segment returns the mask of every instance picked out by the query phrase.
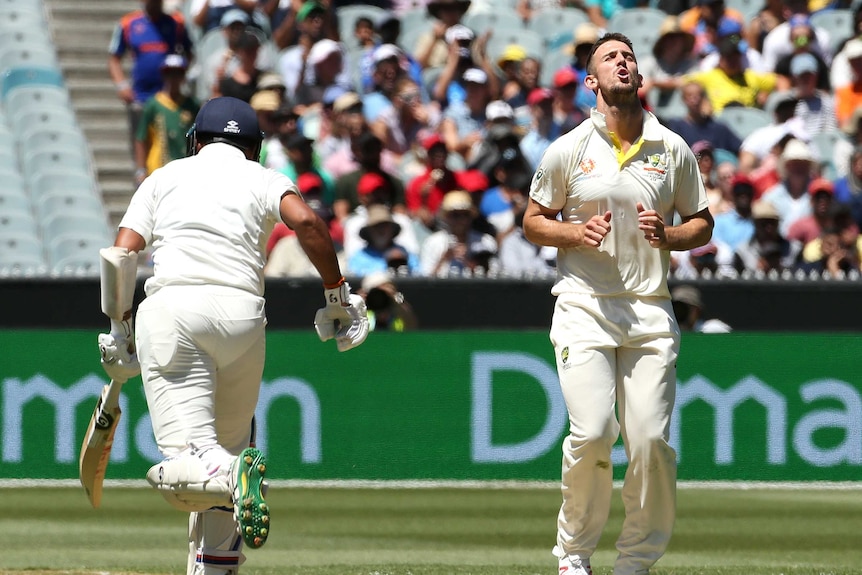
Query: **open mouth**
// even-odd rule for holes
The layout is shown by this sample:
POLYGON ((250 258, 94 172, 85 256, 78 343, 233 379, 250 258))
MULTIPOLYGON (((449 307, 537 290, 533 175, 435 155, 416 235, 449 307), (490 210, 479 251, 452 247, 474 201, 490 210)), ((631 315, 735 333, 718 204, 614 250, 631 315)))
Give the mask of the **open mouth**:
POLYGON ((617 76, 620 80, 624 82, 628 82, 630 79, 630 74, 628 70, 624 68, 622 68, 617 71, 617 76))

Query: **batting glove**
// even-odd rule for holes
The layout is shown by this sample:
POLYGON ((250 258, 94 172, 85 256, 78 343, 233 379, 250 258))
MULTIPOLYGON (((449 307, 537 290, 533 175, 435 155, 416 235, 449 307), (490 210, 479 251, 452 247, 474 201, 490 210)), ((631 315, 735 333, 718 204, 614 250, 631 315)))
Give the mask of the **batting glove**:
POLYGON ((135 349, 133 340, 114 334, 103 333, 98 335, 98 344, 101 356, 101 363, 104 370, 111 379, 118 382, 123 382, 140 374, 140 367, 135 349))
POLYGON ((349 284, 345 282, 336 288, 325 290, 326 307, 319 309, 315 315, 314 326, 321 341, 325 341, 335 338, 338 351, 343 352, 358 346, 366 339, 369 329, 366 305, 362 297, 351 293, 349 284))

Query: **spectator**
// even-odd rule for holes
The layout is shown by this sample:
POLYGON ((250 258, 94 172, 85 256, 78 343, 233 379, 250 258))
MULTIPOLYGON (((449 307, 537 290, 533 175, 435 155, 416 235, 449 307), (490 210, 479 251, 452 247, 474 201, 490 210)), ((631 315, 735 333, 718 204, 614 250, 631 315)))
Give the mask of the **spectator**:
POLYGON ((345 57, 341 46, 336 42, 327 38, 322 38, 312 45, 306 57, 306 65, 312 74, 306 74, 306 79, 297 86, 293 101, 301 117, 307 114, 320 114, 322 110, 322 100, 327 89, 333 87, 339 87, 347 91, 349 87, 346 81, 347 76, 344 63, 345 57))
POLYGON ((532 18, 537 14, 547 10, 559 9, 568 5, 568 0, 518 0, 514 8, 518 14, 525 23, 529 23, 532 18))
POLYGON ((738 174, 733 180, 732 186, 733 200, 733 208, 715 216, 715 223, 713 231, 712 242, 716 244, 724 244, 734 251, 751 238, 754 232, 754 224, 752 218, 751 209, 754 196, 754 189, 751 181, 746 175, 738 174))
POLYGON ((862 107, 856 109, 850 119, 844 126, 839 128, 844 137, 839 138, 834 144, 832 152, 836 183, 838 179, 846 178, 849 174, 853 154, 856 147, 862 146, 862 107))
POLYGON ((425 138, 422 142, 423 151, 425 155, 426 167, 424 172, 410 181, 405 192, 406 203, 408 214, 430 232, 436 229, 438 211, 446 193, 456 189, 464 189, 468 187, 471 174, 464 171, 453 171, 447 165, 447 160, 449 153, 446 143, 439 134, 433 133, 425 138))
MULTIPOLYGON (((369 173, 377 174, 383 182, 384 191, 389 194, 386 202, 395 212, 406 213, 403 183, 396 177, 385 172, 381 166, 382 142, 370 132, 365 132, 351 141, 352 153, 359 165, 358 169, 337 178, 334 209, 337 218, 342 221, 360 206, 360 199, 362 194, 358 189, 360 178, 369 173)), ((366 195, 376 190, 376 188, 367 188, 366 195)))
POLYGON ((545 151, 550 144, 561 135, 561 126, 554 119, 553 111, 554 95, 553 91, 547 88, 535 88, 530 94, 527 100, 531 113, 531 121, 530 128, 521 140, 520 147, 522 152, 532 169, 536 169, 545 151))
POLYGON ((816 43, 813 30, 807 17, 801 19, 794 16, 791 20, 790 38, 794 51, 781 57, 776 64, 774 71, 779 75, 778 84, 781 89, 788 89, 793 84, 793 77, 797 75, 792 68, 792 61, 797 60, 797 73, 804 71, 813 75, 813 87, 826 91, 830 90, 829 75, 829 67, 815 48, 816 43), (803 56, 802 60, 796 59, 803 56))
POLYGON ((512 168, 504 160, 498 168, 499 173, 496 178, 502 183, 487 189, 480 199, 479 212, 486 219, 496 232, 495 236, 498 244, 514 229, 518 212, 522 215, 527 203, 527 197, 531 180, 531 172, 512 168))
POLYGON ((790 64, 791 85, 798 102, 795 112, 795 116, 801 119, 806 133, 811 134, 835 130, 837 126, 833 96, 828 92, 818 88, 817 75, 817 61, 814 56, 808 53, 802 53, 794 56, 790 64))
POLYGON ((532 276, 547 277, 556 275, 556 267, 557 249, 546 246, 539 246, 529 241, 526 237, 523 230, 523 221, 528 199, 526 195, 520 197, 516 195, 512 205, 514 217, 514 223, 511 233, 506 234, 499 243, 499 257, 501 272, 504 276, 517 277, 527 277, 532 276))
POLYGON ((531 116, 530 107, 527 102, 530 92, 539 87, 539 79, 541 75, 541 63, 537 58, 527 57, 522 62, 518 70, 518 85, 521 89, 513 95, 503 99, 513 108, 515 115, 515 124, 523 132, 529 127, 531 120, 531 116))
POLYGON ((324 0, 318 1, 312 0, 290 0, 290 9, 286 10, 280 23, 274 27, 272 36, 273 42, 278 49, 283 51, 300 43, 304 33, 308 27, 307 20, 310 16, 313 20, 319 20, 320 28, 320 36, 315 36, 315 40, 323 37, 338 41, 339 37, 339 32, 336 12, 331 0, 324 0), (313 10, 309 14, 308 1, 310 1, 319 6, 321 10, 313 10))
POLYGON ((764 38, 762 54, 763 58, 763 63, 767 70, 775 70, 781 58, 794 53, 795 46, 791 38, 791 30, 796 27, 808 26, 813 32, 811 51, 821 57, 827 64, 831 63, 832 57, 829 31, 821 27, 812 28, 810 24, 808 4, 805 0, 784 0, 790 14, 786 21, 778 25, 764 38))
POLYGON ((395 161, 400 161, 403 155, 411 150, 411 144, 419 139, 419 135, 426 132, 436 130, 440 120, 440 109, 435 105, 423 104, 419 87, 411 78, 404 76, 396 82, 392 105, 381 112, 375 121, 371 123, 371 129, 380 140, 384 142, 384 149, 395 156, 395 161))
MULTIPOLYGON (((857 35, 846 42, 841 49, 835 56, 830 67, 830 85, 833 91, 839 88, 853 83, 854 79, 853 72, 848 60, 848 54, 856 56, 862 51, 862 29, 857 25, 857 35)), ((857 11, 858 18, 862 18, 862 5, 862 3, 857 11)))
POLYGON ((272 117, 275 124, 275 132, 273 137, 267 139, 262 147, 261 162, 266 167, 279 171, 287 165, 288 161, 285 146, 288 140, 299 131, 298 126, 299 116, 288 102, 283 101, 272 117))
POLYGON ((853 219, 861 229, 862 227, 862 145, 857 145, 854 149, 850 157, 848 175, 835 181, 835 201, 849 206, 853 219))
POLYGON ((754 224, 754 233, 749 241, 743 244, 734 251, 733 266, 740 274, 744 271, 751 273, 789 270, 795 267, 802 247, 796 242, 791 242, 781 235, 779 228, 780 216, 778 211, 770 202, 763 200, 757 200, 752 205, 752 217, 754 224))
POLYGON ((306 59, 313 45, 320 39, 331 37, 326 34, 325 25, 328 9, 315 0, 306 0, 296 12, 295 19, 298 34, 296 44, 288 47, 282 51, 278 61, 278 68, 287 89, 287 96, 292 99, 301 83, 307 79, 313 81, 313 73, 308 73, 306 59))
POLYGON ((724 18, 738 22, 741 26, 744 21, 742 14, 737 10, 727 7, 724 0, 695 0, 694 6, 680 14, 680 28, 693 35, 695 39, 694 54, 698 57, 702 57, 717 51, 717 41, 715 37, 715 33, 719 26, 720 22, 724 18))
POLYGON ((564 134, 580 124, 588 117, 588 111, 577 107, 576 98, 579 87, 578 77, 570 67, 563 67, 554 74, 552 82, 554 93, 553 114, 554 122, 560 126, 560 133, 564 134))
POLYGON ((182 55, 170 54, 165 57, 161 67, 165 86, 144 104, 135 144, 136 154, 136 180, 139 185, 147 175, 171 161, 186 156, 186 134, 193 124, 199 108, 197 102, 183 93, 188 62, 182 55))
POLYGON ((387 331, 400 332, 417 329, 418 325, 418 320, 411 306, 397 287, 391 273, 387 272, 380 272, 367 275, 363 279, 359 293, 365 299, 368 312, 369 330, 374 331, 387 331))
POLYGON ((108 71, 117 91, 117 95, 127 108, 130 146, 133 157, 135 153, 135 140, 144 104, 164 87, 161 66, 167 54, 175 53, 191 58, 192 46, 182 16, 178 14, 169 15, 163 11, 163 0, 143 0, 143 9, 131 12, 122 17, 115 26, 109 46, 108 71), (123 65, 123 58, 127 53, 131 53, 131 81, 127 80, 123 65))
POLYGON ((374 90, 373 72, 375 63, 373 57, 375 48, 380 45, 389 44, 396 46, 400 50, 402 55, 401 62, 408 76, 421 88, 423 102, 428 100, 428 95, 423 82, 422 68, 414 57, 402 45, 400 41, 401 29, 401 22, 395 14, 387 11, 380 16, 374 25, 378 41, 372 49, 363 51, 360 61, 360 81, 362 93, 367 93, 374 90))
POLYGON ((515 44, 511 44, 506 47, 498 58, 497 65, 503 76, 503 84, 500 91, 500 99, 508 101, 523 90, 519 76, 520 67, 523 61, 527 58, 527 54, 525 50, 522 46, 515 44))
POLYGON ((811 205, 811 214, 800 218, 788 227, 787 239, 798 242, 804 246, 820 236, 822 231, 831 225, 832 209, 834 197, 834 186, 832 182, 823 178, 817 178, 810 183, 808 187, 809 198, 811 205))
POLYGON ((257 87, 258 91, 267 90, 275 92, 279 99, 280 105, 284 102, 286 94, 286 87, 281 77, 278 73, 270 71, 266 71, 258 78, 257 87))
POLYGON ((703 182, 709 202, 710 213, 714 214, 722 199, 722 195, 720 190, 714 177, 715 159, 715 151, 711 142, 705 140, 701 140, 692 145, 691 148, 696 157, 701 178, 703 182))
POLYGON ((447 62, 450 48, 445 39, 445 35, 449 28, 460 23, 471 4, 470 0, 431 0, 426 5, 427 12, 435 21, 431 30, 424 33, 419 37, 414 48, 413 53, 422 69, 433 68, 442 68, 447 62))
POLYGON ((768 94, 776 87, 776 76, 771 73, 760 73, 743 66, 742 26, 735 20, 725 18, 720 21, 716 34, 719 57, 717 67, 711 70, 694 73, 686 77, 703 85, 714 112, 719 113, 727 105, 738 105, 750 107, 759 107, 764 103, 768 94))
POLYGON ((672 290, 671 297, 675 316, 682 331, 701 333, 729 333, 733 330, 728 324, 718 319, 704 319, 705 310, 700 290, 690 285, 679 285, 672 290))
POLYGON ((472 198, 468 192, 456 189, 446 194, 441 205, 441 229, 428 236, 422 243, 420 254, 420 268, 422 275, 432 277, 446 277, 453 274, 464 275, 477 275, 497 270, 497 245, 493 236, 471 229, 477 214, 472 198))
POLYGON ((359 235, 365 244, 348 258, 348 273, 362 277, 374 273, 390 270, 397 271, 403 270, 412 276, 418 269, 418 258, 415 253, 411 253, 404 247, 397 244, 394 239, 401 233, 401 227, 393 218, 390 208, 384 204, 372 204, 367 207, 367 217, 365 223, 359 230, 359 235))
POLYGON ((741 144, 739 155, 739 171, 749 175, 753 170, 765 162, 775 162, 773 167, 777 166, 778 156, 773 153, 774 148, 786 137, 794 137, 798 139, 802 139, 810 137, 804 130, 803 121, 795 116, 799 101, 794 91, 780 91, 771 93, 763 107, 772 116, 773 120, 771 124, 757 129, 750 133, 741 144))
POLYGON ((765 0, 763 6, 753 18, 748 23, 746 32, 746 38, 750 47, 762 53, 763 49, 763 42, 767 34, 777 26, 786 20, 783 0, 765 0))
POLYGON ((493 182, 499 184, 495 177, 494 173, 504 153, 508 154, 522 162, 523 168, 529 170, 528 164, 519 147, 521 136, 514 123, 514 111, 507 103, 501 100, 496 100, 489 103, 486 108, 485 136, 473 150, 468 167, 482 172, 493 182))
POLYGON ((853 115, 854 111, 862 106, 862 39, 854 39, 848 43, 844 50, 844 54, 850 67, 852 82, 838 87, 835 91, 835 109, 837 122, 840 127, 844 128, 853 115))
POLYGON ((732 185, 733 181, 737 174, 737 166, 736 159, 729 155, 724 159, 717 158, 724 152, 716 149, 716 160, 717 164, 714 171, 716 186, 720 194, 720 198, 715 206, 713 214, 717 215, 733 209, 734 201, 733 196, 732 185))
POLYGON ((681 88, 684 75, 697 69, 698 61, 694 54, 695 37, 692 33, 681 29, 678 16, 669 15, 663 23, 659 32, 659 36, 653 45, 651 55, 646 57, 643 62, 639 64, 639 70, 645 80, 641 89, 644 97, 652 90, 656 90, 657 94, 656 100, 658 108, 666 105, 671 99, 675 91, 681 88))
POLYGON ((488 76, 483 70, 476 68, 470 68, 464 73, 462 78, 466 89, 466 97, 464 101, 454 103, 445 110, 441 124, 440 130, 449 150, 461 155, 468 163, 472 161, 474 148, 485 138, 486 107, 490 101, 490 93, 488 87, 488 76))
POLYGON ((356 92, 346 92, 333 101, 331 127, 329 134, 318 140, 316 146, 316 152, 323 159, 323 167, 336 178, 357 169, 358 165, 353 155, 352 146, 352 141, 370 130, 368 125, 363 115, 363 107, 361 99, 356 92))
POLYGON ((201 29, 202 35, 223 25, 221 21, 224 14, 233 11, 239 10, 245 13, 250 24, 257 28, 269 36, 271 32, 269 19, 258 4, 258 0, 190 0, 189 12, 193 23, 201 29))
POLYGON ((217 77, 231 76, 239 66, 239 61, 237 57, 237 48, 240 41, 246 33, 250 19, 247 13, 238 9, 225 11, 220 20, 220 31, 225 40, 226 45, 224 49, 208 56, 205 61, 199 61, 194 64, 189 71, 188 77, 196 86, 195 92, 199 101, 206 101, 212 97, 213 88, 217 83, 217 77))
POLYGON ((846 205, 834 203, 830 209, 829 222, 821 232, 820 236, 805 245, 802 252, 802 261, 808 263, 820 261, 826 256, 832 255, 832 251, 823 245, 823 232, 834 231, 837 236, 838 248, 845 250, 849 259, 858 270, 858 263, 862 254, 862 238, 859 234, 859 228, 853 220, 850 210, 846 205), (824 253, 824 248, 827 248, 828 253, 824 253))
POLYGON ((370 171, 363 174, 359 179, 355 188, 358 198, 359 204, 353 212, 342 220, 345 256, 349 262, 353 255, 363 247, 365 243, 360 236, 360 231, 368 221, 370 207, 374 205, 383 205, 390 208, 392 219, 401 227, 394 241, 411 253, 419 253, 419 246, 412 221, 403 211, 403 204, 395 204, 396 191, 392 189, 392 180, 387 180, 382 173, 370 171), (392 204, 402 209, 396 211, 391 209, 392 204))
MULTIPOLYGON (((583 84, 584 80, 588 73, 586 67, 589 55, 593 45, 599 38, 599 30, 594 24, 587 22, 577 26, 574 32, 574 38, 571 47, 568 51, 572 56, 571 68, 578 74, 579 83, 583 84)), ((589 110, 596 106, 596 94, 590 90, 583 89, 578 91, 576 98, 576 105, 582 109, 589 110)))
POLYGON ((620 4, 617 0, 583 0, 583 9, 586 13, 590 22, 598 28, 603 30, 607 29, 609 20, 622 8, 620 4))
POLYGON ((447 61, 436 80, 431 93, 431 98, 439 102, 445 107, 463 101, 466 97, 466 89, 463 83, 463 74, 469 69, 474 67, 483 70, 486 74, 490 92, 494 94, 499 93, 499 82, 495 72, 487 59, 485 49, 488 36, 484 35, 477 40, 472 30, 465 26, 458 24, 449 28, 446 32, 445 38, 450 48, 447 61), (474 52, 478 59, 474 60, 474 52))
POLYGON ((666 120, 666 124, 683 138, 692 147, 696 142, 704 140, 711 142, 715 148, 726 150, 738 156, 741 143, 739 138, 727 125, 713 117, 710 105, 706 98, 706 92, 703 86, 697 82, 688 81, 681 86, 682 98, 687 110, 687 115, 683 118, 666 120))
POLYGON ((251 98, 257 90, 257 81, 264 71, 256 66, 261 44, 260 40, 256 34, 246 30, 240 38, 236 46, 236 57, 239 64, 231 74, 226 74, 223 68, 216 72, 215 84, 212 91, 213 97, 225 96, 234 97, 249 103, 251 98))
POLYGON ((365 117, 369 123, 375 122, 381 113, 392 106, 398 80, 406 76, 406 64, 403 51, 393 44, 384 44, 377 47, 373 54, 374 68, 373 77, 373 91, 362 96, 363 108, 365 117))
POLYGON ((798 220, 811 214, 811 205, 808 195, 808 188, 811 181, 817 176, 818 166, 817 161, 809 145, 800 140, 793 139, 787 143, 779 159, 778 172, 781 181, 770 188, 763 194, 762 199, 769 202, 778 211, 781 221, 780 231, 782 236, 787 237, 790 226, 798 220))
POLYGON ((860 256, 858 250, 849 249, 841 244, 841 231, 836 227, 830 226, 823 229, 816 241, 818 249, 819 258, 811 262, 802 261, 797 268, 808 273, 813 272, 820 274, 828 274, 833 277, 842 277, 850 271, 860 271, 860 256))
POLYGON ((287 138, 284 143, 287 158, 287 162, 279 171, 293 181, 297 181, 300 176, 307 173, 313 174, 321 180, 320 200, 323 205, 323 209, 330 210, 326 217, 321 216, 328 224, 332 218, 332 211, 335 195, 335 183, 331 175, 322 168, 319 158, 315 156, 313 148, 314 141, 306 136, 300 131, 296 131, 287 138))

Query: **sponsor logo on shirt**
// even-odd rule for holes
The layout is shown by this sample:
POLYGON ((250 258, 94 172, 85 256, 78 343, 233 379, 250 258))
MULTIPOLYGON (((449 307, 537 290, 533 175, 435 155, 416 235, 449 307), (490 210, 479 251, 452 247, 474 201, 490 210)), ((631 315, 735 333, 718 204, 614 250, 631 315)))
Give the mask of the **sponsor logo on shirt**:
POLYGON ((579 165, 579 169, 585 174, 590 174, 595 168, 595 164, 594 160, 590 159, 583 159, 579 165))

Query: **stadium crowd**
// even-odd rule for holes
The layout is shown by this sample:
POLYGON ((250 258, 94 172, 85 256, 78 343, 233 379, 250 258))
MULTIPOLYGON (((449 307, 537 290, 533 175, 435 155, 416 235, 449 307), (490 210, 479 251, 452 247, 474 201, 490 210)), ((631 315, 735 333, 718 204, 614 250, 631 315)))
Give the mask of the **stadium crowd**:
MULTIPOLYGON (((550 142, 588 118, 596 97, 582 85, 590 46, 607 30, 632 34, 643 80, 642 103, 688 142, 696 156, 716 223, 712 242, 696 251, 671 253, 671 272, 680 278, 828 274, 835 278, 860 272, 862 250, 862 3, 832 5, 825 0, 767 0, 752 18, 722 0, 665 0, 648 6, 629 0, 431 0, 426 4, 394 0, 382 7, 336 3, 332 0, 142 0, 143 10, 120 21, 111 48, 111 73, 120 95, 129 105, 138 181, 167 161, 184 154, 182 141, 200 103, 215 95, 229 95, 248 101, 258 114, 265 139, 260 162, 293 178, 309 204, 328 222, 348 275, 361 276, 388 270, 407 276, 552 276, 556 254, 528 243, 520 228, 533 171, 550 142), (136 40, 135 17, 162 31, 168 21, 172 39, 153 55, 150 43, 136 40), (838 10, 854 16, 846 32, 817 25, 817 14, 838 10), (631 30, 612 27, 637 10, 662 20, 640 20, 631 30), (125 79, 118 62, 129 52, 134 62, 130 81, 125 79), (583 18, 572 28, 567 17, 576 12, 583 18), (554 27, 539 34, 531 21, 554 27)), ((279 223, 269 241, 266 275, 299 277, 315 274, 290 229, 279 223)))

